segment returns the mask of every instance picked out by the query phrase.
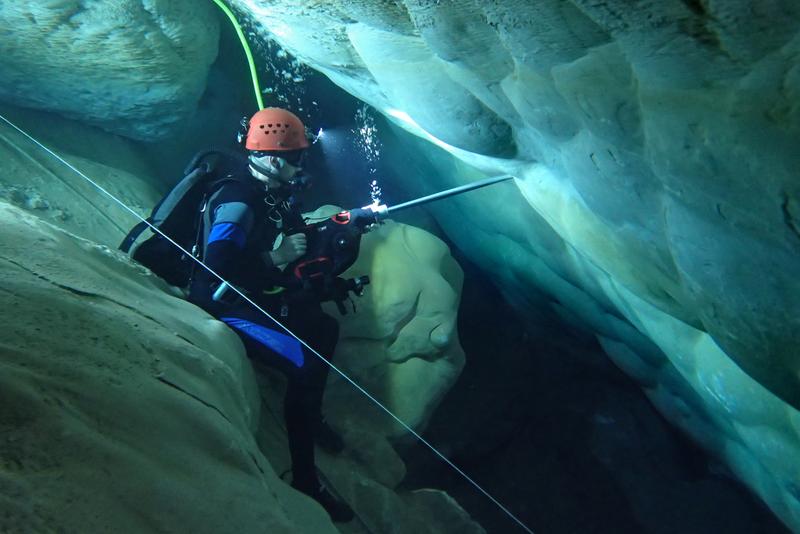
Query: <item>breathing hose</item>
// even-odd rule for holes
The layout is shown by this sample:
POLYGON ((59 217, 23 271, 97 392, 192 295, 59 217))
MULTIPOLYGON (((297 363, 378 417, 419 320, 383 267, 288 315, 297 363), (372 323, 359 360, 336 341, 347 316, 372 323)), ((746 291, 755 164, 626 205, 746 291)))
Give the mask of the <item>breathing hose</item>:
POLYGON ((259 111, 264 109, 264 105, 261 92, 253 56, 242 29, 234 14, 226 4, 220 0, 213 0, 227 16, 233 25, 235 29, 246 55, 248 62, 259 111))

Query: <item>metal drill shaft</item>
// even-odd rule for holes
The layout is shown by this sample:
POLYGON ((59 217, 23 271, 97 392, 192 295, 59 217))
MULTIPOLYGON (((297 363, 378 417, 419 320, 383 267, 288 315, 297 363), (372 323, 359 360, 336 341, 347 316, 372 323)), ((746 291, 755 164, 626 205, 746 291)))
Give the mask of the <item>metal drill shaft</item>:
POLYGON ((504 175, 493 177, 443 191, 413 200, 394 206, 388 207, 388 213, 396 212, 405 209, 417 206, 480 188, 484 187, 515 178, 513 175, 504 175))

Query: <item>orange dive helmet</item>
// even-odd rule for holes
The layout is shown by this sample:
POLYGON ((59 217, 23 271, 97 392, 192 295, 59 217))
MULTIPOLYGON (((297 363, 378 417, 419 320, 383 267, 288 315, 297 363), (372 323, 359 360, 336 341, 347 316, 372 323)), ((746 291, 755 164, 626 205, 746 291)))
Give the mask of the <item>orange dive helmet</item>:
POLYGON ((261 110, 254 114, 246 125, 247 129, 245 140, 246 149, 256 151, 293 151, 307 148, 309 144, 302 121, 293 113, 282 108, 270 107, 261 110))

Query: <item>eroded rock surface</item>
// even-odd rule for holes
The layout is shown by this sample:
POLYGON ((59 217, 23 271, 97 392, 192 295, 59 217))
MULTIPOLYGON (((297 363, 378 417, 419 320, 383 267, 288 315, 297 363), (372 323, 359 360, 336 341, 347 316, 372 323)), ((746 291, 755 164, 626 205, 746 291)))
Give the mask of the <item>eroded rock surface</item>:
MULTIPOLYGON (((508 299, 524 311, 549 305, 566 320, 595 333, 611 358, 639 381, 660 411, 715 453, 788 524, 800 529, 798 446, 800 433, 799 285, 800 247, 797 170, 800 127, 799 5, 789 0, 714 3, 671 0, 663 2, 582 1, 343 2, 305 3, 292 0, 240 0, 235 3, 295 55, 389 116, 401 127, 439 146, 411 143, 416 155, 428 154, 433 172, 405 176, 410 188, 453 186, 489 173, 514 173, 518 188, 498 188, 431 208, 450 238, 498 281, 508 299)), ((108 13, 101 4, 86 8, 80 2, 4 4, 2 54, 4 100, 76 116, 130 136, 152 139, 168 131, 190 110, 213 52, 212 5, 181 2, 129 2, 108 13)), ((6 196, 29 209, 40 209, 50 202, 21 186, 6 196)))
POLYGON ((2 243, 0 250, 0 293, 2 321, 0 409, 0 485, 4 488, 0 502, 0 529, 4 532, 57 531, 74 532, 99 531, 129 532, 162 531, 229 532, 336 532, 324 511, 280 481, 252 436, 258 422, 260 401, 253 373, 237 337, 227 328, 177 296, 148 271, 125 260, 121 254, 64 232, 2 201, 0 208, 2 243))
MULTIPOLYGON (((352 377, 408 425, 420 432, 442 398, 460 374, 466 359, 455 330, 463 273, 442 241, 428 232, 408 225, 387 221, 363 237, 359 259, 343 276, 352 277, 367 275, 371 281, 362 297, 351 300, 357 313, 347 303, 348 315, 341 316, 333 303, 326 304, 327 312, 340 320, 341 331, 336 353, 336 362, 348 376, 352 377)), ((404 436, 407 431, 383 413, 365 418, 363 411, 352 407, 363 405, 362 394, 334 373, 333 382, 328 392, 332 413, 352 427, 368 426, 372 430, 393 437, 404 436)), ((337 213, 338 208, 325 206, 311 214, 312 219, 322 213, 337 213)))
POLYGON ((540 305, 553 307, 562 317, 596 333, 611 358, 639 380, 660 411, 721 457, 787 523, 800 529, 798 450, 797 409, 800 405, 800 321, 800 237, 796 225, 800 134, 800 7, 790 1, 709 3, 705 2, 533 2, 394 2, 368 8, 360 2, 327 2, 325 6, 300 8, 295 1, 238 0, 268 36, 409 131, 450 153, 410 142, 416 154, 428 153, 433 164, 423 176, 405 176, 410 190, 435 190, 490 174, 510 172, 518 177, 517 191, 493 190, 430 208, 451 239, 497 279, 512 302, 524 310, 540 305))
MULTIPOLYGON (((282 378, 266 368, 260 395, 252 367, 233 331, 182 299, 182 294, 116 251, 73 236, 8 203, 0 202, 2 241, 0 249, 0 319, 5 326, 0 357, 0 430, 0 485, 5 489, 0 505, 0 531, 9 532, 41 530, 133 532, 188 529, 197 532, 337 532, 321 507, 289 487, 278 475, 290 466, 282 422, 282 378)), ((462 274, 441 242, 417 229, 394 227, 374 234, 364 253, 371 258, 378 244, 391 248, 406 240, 400 253, 388 251, 395 267, 409 267, 404 255, 420 262, 418 286, 404 285, 401 296, 373 267, 374 289, 391 297, 364 308, 364 316, 351 315, 344 329, 384 333, 374 343, 383 345, 398 320, 408 329, 396 338, 419 345, 416 350, 433 360, 431 384, 425 391, 413 391, 399 364, 382 362, 384 366, 398 365, 400 371, 385 371, 378 377, 392 395, 384 401, 420 426, 463 366, 463 355, 452 330, 462 274), (400 309, 400 317, 393 317, 386 307, 400 309), (432 320, 440 329, 430 337, 432 320), (448 281, 438 273, 444 264, 448 281)), ((345 532, 383 531, 410 532, 484 532, 453 500, 437 490, 397 491, 406 469, 386 437, 395 427, 380 420, 360 398, 327 398, 326 403, 335 425, 343 427, 348 449, 342 456, 321 455, 319 464, 325 476, 352 505, 360 517, 352 524, 339 526, 345 532)), ((410 355, 411 348, 392 353, 410 355)))
POLYGON ((138 222, 137 218, 113 199, 100 191, 99 186, 140 215, 146 216, 163 193, 164 186, 159 184, 135 147, 129 140, 109 134, 101 130, 45 113, 3 108, 1 112, 25 132, 21 132, 5 122, 0 122, 0 158, 4 162, 0 176, 0 198, 78 236, 115 248, 131 228, 138 222))
POLYGON ((0 100, 19 106, 46 110, 99 126, 109 131, 135 139, 154 141, 173 135, 194 110, 204 89, 209 68, 217 53, 219 26, 213 3, 187 0, 127 0, 111 2, 84 2, 77 0, 54 2, 37 0, 30 2, 4 2, 0 8, 0 25, 3 35, 0 45, 0 100))

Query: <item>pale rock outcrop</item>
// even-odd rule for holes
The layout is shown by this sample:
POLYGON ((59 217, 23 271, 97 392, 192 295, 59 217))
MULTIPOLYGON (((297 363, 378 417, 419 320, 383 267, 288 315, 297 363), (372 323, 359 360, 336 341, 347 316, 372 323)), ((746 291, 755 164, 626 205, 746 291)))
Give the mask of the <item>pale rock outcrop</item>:
MULTIPOLYGON (((409 426, 420 431, 441 399, 457 378, 466 360, 457 336, 456 323, 463 273, 444 243, 432 234, 418 228, 389 220, 363 236, 359 260, 341 276, 348 277, 367 275, 371 280, 362 297, 351 299, 357 313, 346 303, 349 314, 341 316, 333 303, 326 304, 326 311, 339 319, 341 329, 335 364, 373 395, 409 426)), ((365 418, 363 412, 352 407, 365 405, 360 393, 334 372, 328 395, 332 412, 349 426, 359 428, 369 421, 368 427, 393 437, 404 435, 407 431, 383 413, 365 418)), ((308 216, 314 218, 338 212, 340 208, 325 205, 308 216)), ((371 407, 366 413, 374 414, 371 407)))
POLYGON ((465 182, 487 173, 514 173, 518 191, 498 188, 430 208, 450 238, 498 280, 509 299, 521 308, 551 304, 562 316, 596 333, 612 358, 641 381, 658 409, 716 453, 788 524, 800 529, 800 471, 792 460, 800 455, 797 409, 800 405, 800 297, 800 234, 798 225, 800 113, 800 7, 791 1, 713 3, 671 0, 666 2, 508 1, 427 2, 410 0, 382 4, 383 14, 355 2, 328 2, 321 8, 302 8, 291 0, 237 0, 262 26, 264 33, 348 91, 375 106, 404 129, 450 152, 451 162, 438 150, 411 143, 418 154, 429 153, 436 172, 406 177, 411 189, 424 179, 428 190, 465 182), (489 212, 492 220, 473 216, 489 212))
POLYGON ((163 139, 175 133, 194 110, 204 90, 209 67, 216 57, 219 34, 218 14, 213 3, 188 0, 125 0, 112 2, 52 1, 35 0, 23 2, 3 2, 0 6, 0 24, 3 34, 0 44, 0 100, 19 106, 45 110, 83 121, 131 138, 148 141, 163 139))
MULTIPOLYGON (((182 299, 182 294, 116 251, 68 233, 19 208, 0 201, 2 244, 0 251, 0 319, 7 329, 2 341, 0 424, 2 428, 0 485, 7 489, 0 503, 0 531, 44 530, 137 532, 155 530, 191 530, 195 532, 336 532, 328 517, 314 502, 291 489, 278 475, 290 466, 282 419, 282 377, 267 369, 260 395, 253 370, 236 335, 225 326, 182 299), (262 397, 267 402, 259 419, 262 397)), ((464 358, 453 330, 462 274, 442 242, 419 229, 389 223, 369 235, 356 270, 369 272, 374 281, 356 312, 344 320, 343 367, 367 385, 384 384, 378 397, 419 428, 461 370, 464 358), (367 362, 356 358, 361 335, 373 350, 367 362), (409 380, 414 371, 426 373, 409 380)), ((437 490, 399 491, 406 469, 386 437, 398 429, 347 384, 337 385, 325 401, 335 425, 343 427, 348 450, 339 456, 320 455, 319 464, 325 476, 356 510, 359 522, 340 528, 358 533, 360 523, 375 531, 418 532, 484 532, 455 501, 437 490)))
POLYGON ((0 202, 0 279, 0 319, 3 325, 0 398, 0 487, 0 529, 4 532, 100 532, 187 531, 200 532, 337 532, 324 510, 280 481, 254 439, 260 404, 255 378, 238 339, 229 329, 174 294, 164 283, 117 252, 69 234, 5 202, 0 202))

